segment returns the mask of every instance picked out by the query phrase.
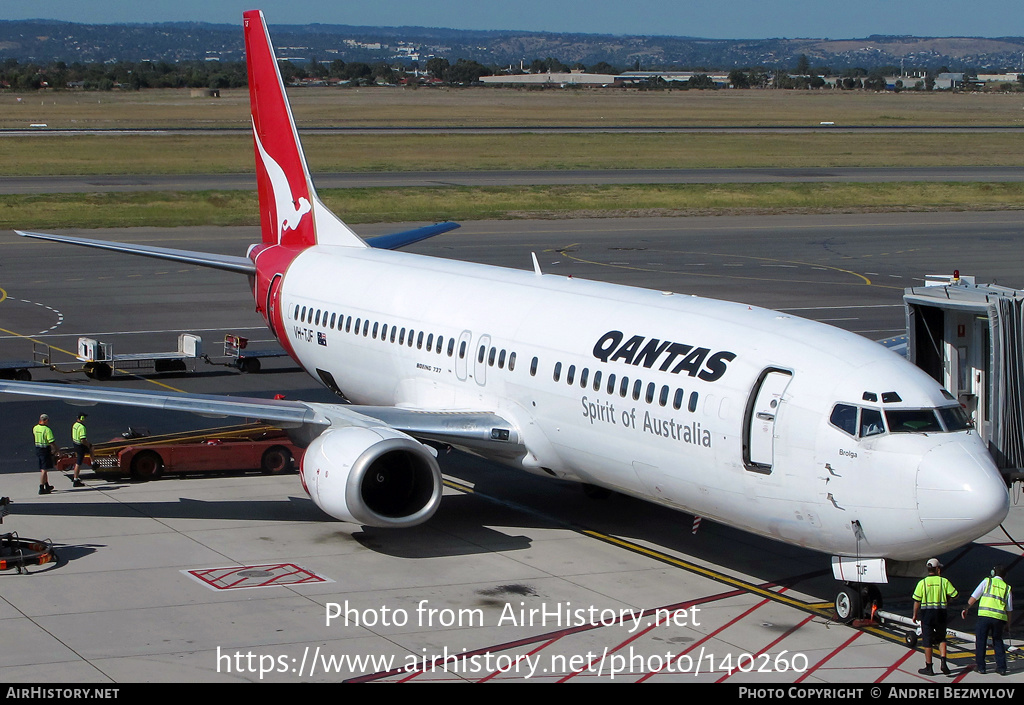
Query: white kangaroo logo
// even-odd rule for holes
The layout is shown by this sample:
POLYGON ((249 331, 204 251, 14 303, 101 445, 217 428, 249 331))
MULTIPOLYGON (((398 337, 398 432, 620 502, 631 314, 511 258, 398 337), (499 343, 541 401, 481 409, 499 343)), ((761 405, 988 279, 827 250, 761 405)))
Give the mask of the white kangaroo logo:
POLYGON ((284 230, 289 229, 295 230, 304 215, 311 211, 311 204, 304 196, 296 200, 292 197, 291 188, 284 170, 265 150, 253 123, 254 136, 263 165, 269 178, 274 195, 275 207, 277 222, 277 239, 279 244, 284 230))

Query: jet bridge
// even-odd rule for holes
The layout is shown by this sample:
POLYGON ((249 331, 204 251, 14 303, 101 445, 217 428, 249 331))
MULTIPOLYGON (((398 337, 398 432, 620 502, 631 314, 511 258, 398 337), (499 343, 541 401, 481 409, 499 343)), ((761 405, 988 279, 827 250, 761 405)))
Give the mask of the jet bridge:
POLYGON ((1011 480, 1024 479, 1024 308, 1024 291, 995 285, 976 284, 974 277, 961 277, 956 271, 953 276, 928 276, 924 287, 906 288, 904 297, 908 340, 907 355, 909 360, 940 382, 966 409, 1001 470, 1011 480))

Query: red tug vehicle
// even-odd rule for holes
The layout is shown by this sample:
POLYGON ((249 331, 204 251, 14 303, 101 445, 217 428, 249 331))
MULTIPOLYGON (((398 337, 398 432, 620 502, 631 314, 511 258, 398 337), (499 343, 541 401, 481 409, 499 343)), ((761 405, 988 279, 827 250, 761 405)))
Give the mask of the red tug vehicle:
MULTIPOLYGON (((239 425, 169 434, 151 435, 130 428, 120 439, 94 444, 90 456, 93 472, 110 481, 126 476, 143 481, 159 479, 165 474, 260 470, 268 475, 296 471, 304 449, 293 444, 284 430, 267 425, 250 423, 239 425)), ((74 450, 63 450, 56 464, 59 471, 67 472, 74 466, 74 450)))

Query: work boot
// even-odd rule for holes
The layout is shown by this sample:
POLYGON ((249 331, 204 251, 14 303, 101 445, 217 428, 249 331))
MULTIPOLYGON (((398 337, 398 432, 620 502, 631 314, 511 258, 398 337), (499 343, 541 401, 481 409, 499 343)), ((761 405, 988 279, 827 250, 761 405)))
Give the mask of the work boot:
POLYGON ((934 676, 933 666, 931 663, 927 663, 924 668, 919 669, 919 674, 930 676, 934 676))
POLYGON ((940 669, 943 674, 947 676, 951 674, 951 669, 949 668, 945 659, 943 659, 941 663, 940 669))
POLYGON ((85 487, 85 483, 76 477, 73 481, 73 487, 85 487))
POLYGON ((47 485, 43 485, 41 484, 39 488, 39 495, 44 495, 48 494, 52 492, 52 488, 47 485))

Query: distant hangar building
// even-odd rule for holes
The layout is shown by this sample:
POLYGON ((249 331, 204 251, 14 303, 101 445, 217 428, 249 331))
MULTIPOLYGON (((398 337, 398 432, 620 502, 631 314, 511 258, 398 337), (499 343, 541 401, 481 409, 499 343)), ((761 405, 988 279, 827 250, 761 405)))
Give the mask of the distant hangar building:
POLYGON ((528 86, 535 85, 553 87, 580 86, 595 87, 622 87, 637 86, 657 80, 676 85, 684 84, 696 75, 707 75, 720 87, 728 86, 728 74, 684 71, 629 71, 618 75, 585 73, 581 71, 529 74, 482 76, 480 81, 486 85, 509 86, 528 86))
POLYGON ((617 76, 609 74, 591 74, 574 71, 572 72, 560 72, 529 74, 484 76, 479 79, 484 85, 511 86, 539 86, 556 87, 577 86, 602 87, 615 85, 617 76))

